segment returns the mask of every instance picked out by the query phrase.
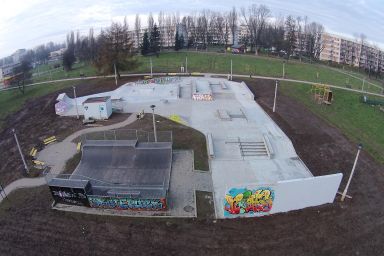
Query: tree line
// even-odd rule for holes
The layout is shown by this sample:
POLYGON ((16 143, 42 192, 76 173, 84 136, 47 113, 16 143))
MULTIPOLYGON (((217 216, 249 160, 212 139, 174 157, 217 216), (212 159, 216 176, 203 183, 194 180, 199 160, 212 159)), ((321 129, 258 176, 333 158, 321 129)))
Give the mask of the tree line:
POLYGON ((116 72, 119 77, 121 71, 133 68, 138 64, 133 56, 139 52, 143 55, 159 55, 161 49, 173 49, 177 51, 183 48, 204 49, 213 46, 226 48, 236 44, 242 45, 256 55, 265 50, 276 53, 282 53, 288 58, 296 54, 299 59, 306 57, 312 60, 318 60, 323 49, 319 39, 324 30, 323 26, 316 22, 311 22, 308 17, 281 16, 273 17, 270 9, 264 5, 253 4, 239 9, 234 8, 226 12, 206 10, 183 16, 178 13, 165 13, 160 11, 156 21, 151 12, 143 25, 140 15, 136 15, 133 29, 129 29, 126 18, 122 23, 113 21, 110 26, 103 29, 96 36, 92 27, 87 35, 81 35, 72 31, 67 36, 65 44, 55 44, 51 42, 46 45, 41 45, 29 51, 25 58, 24 73, 30 67, 29 62, 45 63, 48 59, 50 52, 65 47, 65 51, 62 58, 62 63, 65 70, 71 70, 76 60, 94 65, 101 74, 108 74, 116 72))

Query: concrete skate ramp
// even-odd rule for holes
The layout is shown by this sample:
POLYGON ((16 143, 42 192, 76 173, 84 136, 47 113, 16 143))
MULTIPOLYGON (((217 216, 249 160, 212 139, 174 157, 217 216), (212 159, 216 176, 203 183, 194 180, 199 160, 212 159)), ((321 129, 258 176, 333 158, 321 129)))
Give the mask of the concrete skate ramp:
POLYGON ((111 141, 109 144, 108 141, 93 141, 84 144, 82 152, 82 158, 80 163, 72 175, 74 179, 79 178, 78 175, 84 176, 89 178, 92 186, 104 186, 110 184, 123 185, 127 187, 139 189, 142 188, 157 188, 168 189, 172 158, 172 144, 167 142, 163 143, 133 143, 128 140, 126 144, 124 141, 111 141))

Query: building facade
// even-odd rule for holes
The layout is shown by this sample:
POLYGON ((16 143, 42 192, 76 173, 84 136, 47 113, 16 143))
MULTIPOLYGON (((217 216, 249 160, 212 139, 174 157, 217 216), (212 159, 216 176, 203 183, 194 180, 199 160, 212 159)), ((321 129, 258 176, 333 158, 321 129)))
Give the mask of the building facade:
POLYGON ((321 47, 320 60, 327 61, 331 61, 337 63, 344 64, 368 70, 375 72, 384 72, 384 51, 383 51, 377 47, 372 46, 366 43, 362 43, 356 40, 351 40, 340 36, 327 33, 323 33, 321 36, 321 47))

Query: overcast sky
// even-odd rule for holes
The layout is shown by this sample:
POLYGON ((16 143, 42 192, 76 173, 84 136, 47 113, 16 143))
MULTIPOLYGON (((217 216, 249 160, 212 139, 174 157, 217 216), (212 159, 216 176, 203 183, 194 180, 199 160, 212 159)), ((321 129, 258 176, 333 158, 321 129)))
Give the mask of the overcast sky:
MULTIPOLYGON (((146 15, 150 12, 156 15, 159 11, 172 12, 178 11, 182 15, 205 9, 228 11, 235 3, 237 8, 249 6, 254 3, 267 5, 271 10, 274 16, 291 14, 295 16, 308 16, 311 21, 316 21, 324 25, 327 31, 353 38, 354 34, 364 33, 370 41, 384 48, 384 0, 260 0, 256 1, 202 0, 181 0, 175 1, 161 0, 151 1, 129 0, 6 0, 0 0, 0 58, 9 55, 19 48, 30 48, 49 41, 60 42, 64 41, 66 33, 71 30, 87 31, 91 26, 97 30, 108 25, 113 21, 122 20, 125 15, 132 24, 136 13, 146 15)), ((143 19, 142 24, 147 23, 143 19)))

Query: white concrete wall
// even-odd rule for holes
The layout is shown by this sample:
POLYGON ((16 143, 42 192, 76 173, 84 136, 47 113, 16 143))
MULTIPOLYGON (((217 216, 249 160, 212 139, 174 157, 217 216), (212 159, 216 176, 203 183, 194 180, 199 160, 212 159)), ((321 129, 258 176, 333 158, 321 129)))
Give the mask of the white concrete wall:
MULTIPOLYGON (((244 193, 238 191, 247 190, 251 190, 254 194, 256 190, 269 190, 273 199, 272 206, 269 210, 256 212, 247 212, 231 214, 224 210, 223 204, 226 200, 224 196, 218 201, 224 202, 218 205, 221 209, 216 208, 216 213, 218 218, 257 217, 281 212, 285 212, 316 206, 333 202, 338 191, 342 177, 342 173, 336 174, 299 179, 280 181, 273 184, 250 184, 227 187, 226 195, 231 195, 233 199, 239 193, 244 193), (236 191, 232 193, 229 191, 236 191)), ((245 205, 246 207, 250 205, 245 205)))
POLYGON ((108 119, 112 114, 112 103, 111 99, 108 99, 106 102, 106 113, 108 119))
POLYGON ((285 212, 324 204, 333 202, 339 187, 343 175, 339 173, 337 174, 329 175, 300 179, 293 180, 279 181, 275 187, 275 199, 270 213, 285 212))
POLYGON ((83 104, 84 116, 85 119, 89 119, 89 118, 98 120, 99 119, 108 119, 112 112, 112 107, 110 99, 109 101, 105 102, 85 103, 83 104), (102 110, 101 111, 101 106, 104 109, 102 110))

